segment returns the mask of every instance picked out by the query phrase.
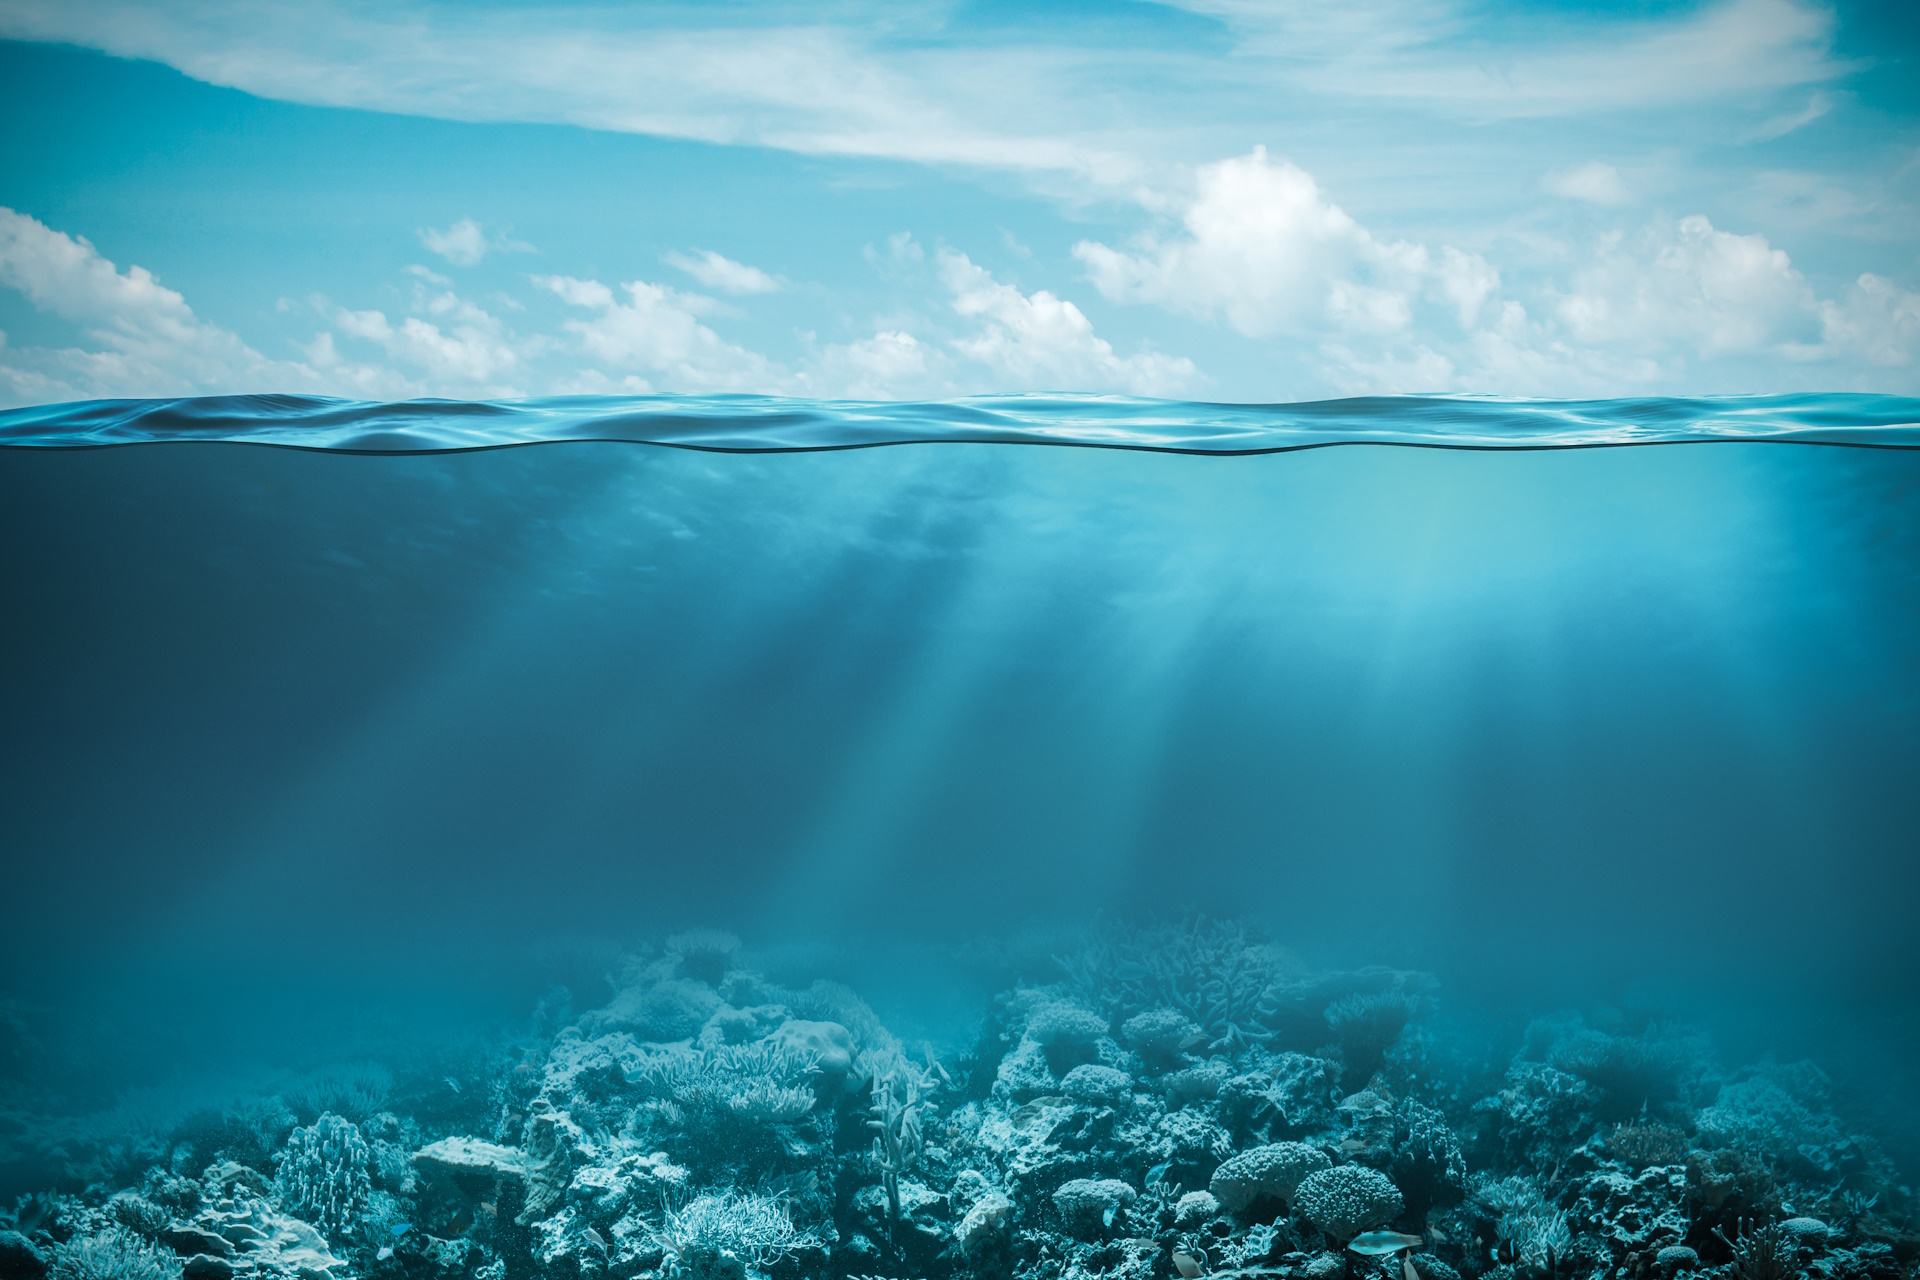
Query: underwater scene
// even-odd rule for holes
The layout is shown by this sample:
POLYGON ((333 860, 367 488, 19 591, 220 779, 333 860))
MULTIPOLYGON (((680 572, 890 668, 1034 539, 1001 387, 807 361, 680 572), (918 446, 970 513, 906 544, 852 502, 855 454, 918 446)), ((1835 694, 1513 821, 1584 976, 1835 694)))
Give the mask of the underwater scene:
POLYGON ((1421 1280, 1913 1278, 1920 1257, 1920 401, 1868 394, 1560 402, 1429 396, 1259 406, 1058 395, 889 403, 656 396, 380 403, 293 396, 89 402, 0 411, 0 754, 0 1280, 1156 1280, 1205 1277, 1421 1280))

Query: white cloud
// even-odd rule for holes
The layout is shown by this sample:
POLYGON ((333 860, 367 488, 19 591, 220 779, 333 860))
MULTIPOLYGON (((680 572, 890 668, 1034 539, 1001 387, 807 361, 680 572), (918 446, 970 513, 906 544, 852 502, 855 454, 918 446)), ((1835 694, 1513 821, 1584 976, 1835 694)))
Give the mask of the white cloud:
POLYGON ((1002 387, 1067 391, 1118 390, 1149 396, 1174 395, 1198 381, 1198 371, 1189 359, 1148 352, 1120 358, 1109 343, 1097 337, 1088 318, 1072 303, 1043 290, 1029 295, 998 281, 962 254, 945 250, 938 256, 941 278, 952 292, 955 313, 982 323, 975 333, 953 340, 954 349, 996 374, 1002 387))
POLYGON ((353 365, 340 357, 330 335, 323 333, 307 353, 317 367, 349 379, 357 388, 382 387, 382 394, 419 393, 412 388, 431 388, 433 393, 493 397, 507 397, 525 393, 519 377, 526 357, 544 349, 542 339, 517 339, 498 318, 448 289, 431 290, 416 285, 411 314, 392 321, 384 311, 321 307, 339 333, 380 348, 388 364, 382 369, 353 365))
POLYGON ((728 258, 712 250, 696 250, 692 257, 675 251, 664 255, 664 262, 686 273, 705 286, 735 295, 765 294, 778 291, 782 286, 780 280, 757 268, 728 258))
POLYGON ((1823 302, 1820 308, 1824 353, 1852 355, 1880 367, 1910 367, 1920 360, 1920 292, 1905 290, 1883 277, 1869 273, 1859 276, 1843 300, 1823 302))
POLYGON ((1658 224, 1632 240, 1618 235, 1604 238, 1595 259, 1574 274, 1570 290, 1558 299, 1557 315, 1578 343, 1645 351, 1692 350, 1703 356, 1755 353, 1813 337, 1817 310, 1812 291, 1784 251, 1772 247, 1764 236, 1737 234, 1715 229, 1707 218, 1696 214, 1672 224, 1658 224))
POLYGON ((511 238, 502 231, 489 236, 483 227, 470 217, 463 217, 445 229, 421 228, 417 233, 424 247, 456 266, 471 266, 477 264, 490 252, 533 252, 533 246, 511 238))
POLYGON ((196 316, 180 293, 165 287, 146 269, 134 264, 122 272, 87 240, 56 231, 27 215, 0 206, 0 282, 24 294, 36 307, 78 325, 87 345, 55 349, 8 347, 0 351, 0 385, 12 403, 36 403, 62 399, 177 395, 312 389, 315 371, 295 363, 268 360, 235 335, 196 316))
POLYGON ((1101 294, 1113 300, 1155 303, 1187 314, 1224 317, 1233 328, 1248 336, 1323 332, 1327 326, 1376 335, 1408 327, 1418 300, 1429 288, 1453 305, 1463 324, 1469 324, 1498 284, 1498 272, 1475 255, 1448 247, 1435 259, 1424 246, 1379 240, 1325 195, 1310 174, 1288 161, 1270 159, 1263 147, 1249 154, 1204 166, 1197 171, 1195 192, 1181 214, 1182 235, 1170 239, 1144 238, 1131 253, 1083 240, 1073 250, 1101 294))
POLYGON ((698 319, 698 313, 712 307, 710 300, 637 279, 621 286, 627 300, 621 301, 611 289, 597 281, 550 275, 534 277, 534 282, 572 305, 595 313, 590 319, 566 321, 565 327, 604 372, 645 380, 647 387, 684 392, 746 391, 769 392, 782 389, 787 380, 765 357, 725 341, 698 319))
POLYGON ((1546 187, 1556 195, 1604 206, 1619 206, 1628 203, 1632 197, 1614 166, 1597 161, 1591 161, 1575 168, 1554 173, 1547 178, 1546 187))
POLYGON ((950 360, 942 351, 903 330, 882 330, 867 338, 826 347, 803 378, 809 391, 831 398, 874 400, 939 397, 954 392, 949 373, 950 360))

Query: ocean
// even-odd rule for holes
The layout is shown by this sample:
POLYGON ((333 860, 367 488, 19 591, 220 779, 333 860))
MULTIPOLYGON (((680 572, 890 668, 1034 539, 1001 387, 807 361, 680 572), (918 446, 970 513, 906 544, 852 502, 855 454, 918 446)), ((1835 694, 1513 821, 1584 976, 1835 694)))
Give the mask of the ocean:
POLYGON ((0 1280, 637 1280, 641 1277, 1040 1277, 1914 1276, 1920 1249, 1920 493, 1920 401, 1835 395, 1558 402, 1419 396, 1262 407, 1040 395, 904 405, 684 396, 376 405, 288 396, 98 403, 0 411, 0 849, 0 1280))

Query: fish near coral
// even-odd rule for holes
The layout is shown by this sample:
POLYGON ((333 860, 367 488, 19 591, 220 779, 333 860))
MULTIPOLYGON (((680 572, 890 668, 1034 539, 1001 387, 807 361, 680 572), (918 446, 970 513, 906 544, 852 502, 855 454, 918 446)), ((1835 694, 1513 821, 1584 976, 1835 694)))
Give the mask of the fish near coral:
POLYGON ((1195 1280, 1204 1274, 1204 1259, 1185 1251, 1175 1251, 1172 1255, 1171 1262, 1176 1272, 1186 1280, 1195 1280))
POLYGON ((1347 1247, 1353 1251, 1367 1256, 1380 1257, 1420 1247, 1424 1241, 1421 1236, 1385 1230, 1367 1232, 1352 1239, 1347 1247))

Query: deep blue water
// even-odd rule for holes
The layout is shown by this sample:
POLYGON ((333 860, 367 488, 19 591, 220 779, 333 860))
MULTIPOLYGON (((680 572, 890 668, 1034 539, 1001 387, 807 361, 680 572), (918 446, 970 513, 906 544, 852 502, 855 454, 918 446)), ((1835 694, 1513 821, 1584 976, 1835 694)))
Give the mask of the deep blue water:
MULTIPOLYGON (((1011 982, 1036 983, 1076 931, 1199 912, 1245 921, 1315 966, 1429 971, 1455 1037, 1504 1062, 1529 1018, 1570 1012, 1593 1027, 1705 1027, 1728 1064, 1814 1058, 1881 1143, 1914 1169, 1920 811, 1920 403, 1888 397, 1804 396, 1552 403, 1418 397, 1270 407, 1031 397, 903 406, 676 398, 375 406, 274 396, 0 411, 0 811, 5 817, 0 929, 8 1133, 248 1064, 291 1070, 349 1058, 403 1063, 512 1033, 557 982, 581 1011, 607 999, 620 953, 691 925, 737 932, 763 970, 849 982, 901 1038, 962 1048, 1011 982)), ((64 1177, 23 1137, 2 1160, 9 1194, 64 1177)))

